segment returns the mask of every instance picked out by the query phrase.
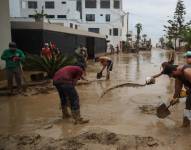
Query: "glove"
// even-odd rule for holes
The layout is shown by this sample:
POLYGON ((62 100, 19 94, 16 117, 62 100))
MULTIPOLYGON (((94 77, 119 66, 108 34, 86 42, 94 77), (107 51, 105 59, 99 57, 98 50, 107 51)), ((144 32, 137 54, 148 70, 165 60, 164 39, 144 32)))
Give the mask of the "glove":
POLYGON ((151 77, 147 77, 146 79, 146 83, 147 85, 154 84, 155 84, 155 78, 151 77))
POLYGON ((187 97, 188 96, 187 91, 183 90, 181 90, 179 95, 181 99, 182 98, 187 97))
POLYGON ((177 98, 172 98, 170 102, 170 105, 174 105, 178 103, 179 103, 179 99, 177 98))

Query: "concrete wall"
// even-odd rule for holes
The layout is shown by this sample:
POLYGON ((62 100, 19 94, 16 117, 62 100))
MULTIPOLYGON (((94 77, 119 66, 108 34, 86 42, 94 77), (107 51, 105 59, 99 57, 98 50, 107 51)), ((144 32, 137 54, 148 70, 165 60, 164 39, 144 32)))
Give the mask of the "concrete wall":
MULTIPOLYGON (((11 40, 11 31, 9 19, 9 1, 7 0, 0 0, 0 21, 1 19, 0 24, 0 36, 1 34, 0 39, 0 55, 1 55, 4 49, 8 47, 8 44, 11 40)), ((0 69, 2 69, 4 65, 3 61, 0 60, 0 69)))

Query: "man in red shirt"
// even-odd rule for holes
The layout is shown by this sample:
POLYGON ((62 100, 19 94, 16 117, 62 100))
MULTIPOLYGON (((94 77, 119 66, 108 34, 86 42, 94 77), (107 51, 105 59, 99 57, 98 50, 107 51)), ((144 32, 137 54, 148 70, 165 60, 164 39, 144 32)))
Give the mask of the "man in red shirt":
POLYGON ((81 124, 88 123, 89 121, 82 118, 80 114, 80 110, 79 97, 77 92, 75 88, 75 86, 78 80, 82 79, 85 80, 83 77, 84 71, 85 73, 85 68, 82 66, 67 66, 62 68, 56 72, 53 78, 53 83, 56 87, 60 97, 61 103, 62 108, 63 118, 67 118, 70 117, 70 116, 67 110, 67 98, 69 98, 70 102, 71 106, 70 104, 73 120, 74 118, 74 124, 81 124))

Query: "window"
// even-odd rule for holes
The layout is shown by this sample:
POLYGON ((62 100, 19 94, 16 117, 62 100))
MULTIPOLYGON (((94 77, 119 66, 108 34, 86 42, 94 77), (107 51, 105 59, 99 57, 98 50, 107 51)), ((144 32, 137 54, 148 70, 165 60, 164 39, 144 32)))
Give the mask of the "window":
POLYGON ((112 35, 112 29, 109 29, 109 35, 112 35))
POLYGON ((57 18, 67 18, 66 15, 57 15, 57 18))
POLYGON ((55 15, 47 15, 46 18, 55 18, 55 15))
POLYGON ((110 8, 110 0, 101 0, 100 3, 100 8, 110 8))
POLYGON ((76 10, 80 12, 80 19, 82 19, 82 0, 77 0, 76 3, 76 10))
POLYGON ((28 15, 29 18, 34 18, 34 15, 28 15))
POLYGON ((119 9, 120 7, 120 1, 118 0, 114 0, 114 7, 115 9, 119 9))
POLYGON ((106 14, 105 17, 106 22, 110 22, 110 14, 106 14))
POLYGON ((96 0, 85 0, 85 8, 96 8, 96 0))
POLYGON ((45 4, 45 8, 48 9, 54 9, 54 1, 46 1, 45 4))
POLYGON ((97 28, 88 28, 89 33, 90 32, 99 33, 99 30, 101 29, 97 28))
POLYGON ((75 25, 75 29, 78 29, 78 25, 75 25))
POLYGON ((60 3, 65 4, 66 4, 66 1, 63 1, 60 3))
POLYGON ((118 36, 118 28, 113 28, 113 36, 118 36))
POLYGON ((37 9, 37 1, 28 1, 28 8, 31 9, 37 9))
POLYGON ((95 21, 95 14, 86 14, 86 21, 95 21))
POLYGON ((73 28, 73 24, 71 22, 70 24, 70 28, 73 28))

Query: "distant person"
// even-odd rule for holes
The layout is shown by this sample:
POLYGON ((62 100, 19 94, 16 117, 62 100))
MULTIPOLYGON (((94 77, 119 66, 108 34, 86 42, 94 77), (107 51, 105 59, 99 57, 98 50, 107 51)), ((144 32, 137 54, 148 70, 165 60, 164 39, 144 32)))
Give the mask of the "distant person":
POLYGON ((189 51, 188 51, 185 53, 186 63, 191 65, 191 50, 189 51))
POLYGON ((117 44, 116 49, 117 54, 119 54, 119 46, 117 44))
POLYGON ((56 87, 60 97, 62 109, 63 119, 66 118, 70 117, 70 116, 67 109, 67 98, 69 99, 70 103, 71 110, 73 119, 74 119, 74 124, 84 124, 89 122, 89 120, 84 119, 81 117, 80 108, 79 97, 76 89, 75 88, 76 85, 78 80, 82 79, 85 80, 83 77, 83 75, 85 71, 85 67, 82 65, 78 66, 67 66, 62 68, 56 72, 53 78, 53 83, 56 87))
POLYGON ((112 54, 114 54, 114 50, 115 52, 114 47, 111 43, 110 46, 111 55, 112 54))
POLYGON ((110 71, 112 71, 113 67, 113 63, 111 59, 111 58, 104 56, 100 57, 99 56, 98 60, 102 66, 102 68, 100 72, 99 72, 97 77, 100 78, 101 78, 103 72, 106 68, 107 73, 106 76, 106 80, 109 80, 110 78, 110 71))
POLYGON ((13 94, 13 79, 14 77, 17 85, 17 91, 20 92, 21 92, 22 88, 22 71, 21 64, 25 57, 24 52, 23 54, 22 50, 18 49, 15 42, 10 42, 9 44, 9 48, 5 50, 4 51, 1 57, 1 59, 5 61, 6 63, 6 75, 8 83, 8 88, 10 92, 10 94, 13 94))
POLYGON ((57 55, 60 54, 60 50, 57 48, 55 43, 54 42, 50 42, 50 49, 52 53, 57 55))
POLYGON ((41 56, 49 59, 53 58, 52 57, 52 52, 50 48, 49 49, 49 44, 47 43, 45 43, 43 49, 42 47, 41 56))
POLYGON ((75 53, 78 63, 79 63, 83 64, 86 68, 87 66, 87 61, 88 57, 87 48, 85 47, 81 44, 80 45, 75 51, 75 53))

